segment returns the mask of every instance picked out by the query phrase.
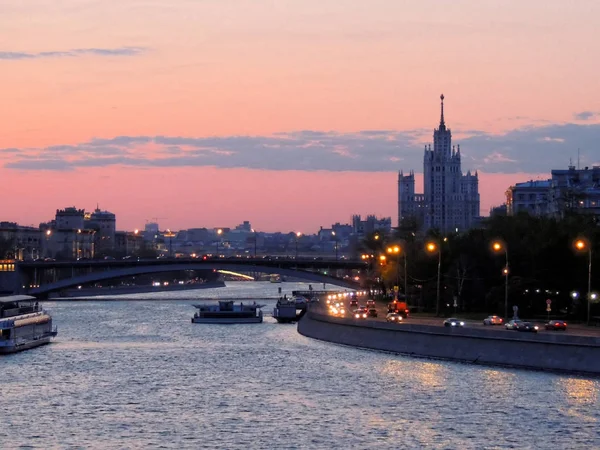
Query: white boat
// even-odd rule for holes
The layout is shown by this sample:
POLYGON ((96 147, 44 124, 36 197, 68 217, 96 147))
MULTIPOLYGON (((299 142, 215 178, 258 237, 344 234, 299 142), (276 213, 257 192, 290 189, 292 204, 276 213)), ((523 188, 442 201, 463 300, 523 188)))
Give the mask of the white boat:
POLYGON ((49 343, 53 337, 57 336, 57 329, 52 327, 52 318, 48 312, 42 309, 37 301, 34 297, 26 296, 9 296, 7 297, 0 297, 0 354, 14 353, 20 351, 32 348, 49 343))
POLYGON ((282 283, 282 278, 279 276, 281 275, 273 274, 270 277, 270 282, 273 283, 282 283))
POLYGON ((243 304, 245 303, 235 304, 230 300, 225 301, 219 301, 218 304, 200 304, 194 305, 198 310, 191 319, 193 323, 235 324, 252 323, 261 323, 263 320, 263 314, 261 308, 265 305, 260 305, 255 302, 251 304, 243 304))

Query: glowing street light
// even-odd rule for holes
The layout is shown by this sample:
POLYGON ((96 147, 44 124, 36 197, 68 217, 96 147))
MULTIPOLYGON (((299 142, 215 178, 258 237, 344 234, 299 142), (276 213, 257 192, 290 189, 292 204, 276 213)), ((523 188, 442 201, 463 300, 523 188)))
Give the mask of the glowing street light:
POLYGON ((216 233, 217 233, 216 250, 216 257, 219 258, 219 244, 223 230, 219 228, 216 233))
POLYGON ((400 254, 403 254, 404 260, 404 291, 405 299, 407 296, 407 259, 406 251, 402 251, 404 250, 399 245, 395 245, 387 248, 387 253, 392 254, 397 254, 397 262, 398 266, 397 269, 397 273, 396 286, 399 286, 399 272, 400 254))
POLYGON ((590 308, 592 297, 591 286, 592 264, 592 249, 590 243, 586 239, 580 238, 575 241, 574 246, 577 251, 583 252, 587 251, 589 260, 588 265, 588 276, 587 299, 587 326, 590 322, 590 314, 591 308, 590 308))
POLYGON ((497 253, 504 252, 505 256, 505 266, 502 272, 505 278, 505 312, 504 317, 506 321, 508 318, 508 282, 509 270, 508 253, 506 244, 500 241, 496 241, 492 243, 492 250, 497 253))
POLYGON ((300 232, 296 232, 295 235, 296 235, 295 246, 295 258, 297 261, 298 257, 298 243, 299 239, 302 235, 302 233, 300 232))
POLYGON ((334 236, 335 244, 335 259, 337 262, 338 258, 338 241, 337 236, 335 231, 331 231, 333 238, 334 236))
POLYGON ((436 316, 440 315, 439 314, 440 304, 440 293, 441 271, 441 265, 442 251, 441 246, 435 242, 431 241, 426 244, 425 248, 429 253, 433 253, 438 252, 437 282, 436 307, 436 316))

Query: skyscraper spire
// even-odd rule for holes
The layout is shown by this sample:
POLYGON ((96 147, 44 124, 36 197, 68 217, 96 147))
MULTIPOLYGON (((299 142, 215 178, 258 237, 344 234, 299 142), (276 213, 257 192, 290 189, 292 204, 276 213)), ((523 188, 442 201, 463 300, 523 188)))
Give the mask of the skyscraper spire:
POLYGON ((444 100, 444 96, 442 93, 440 97, 441 101, 441 114, 440 125, 440 129, 445 129, 444 112, 444 106, 443 102, 444 100))

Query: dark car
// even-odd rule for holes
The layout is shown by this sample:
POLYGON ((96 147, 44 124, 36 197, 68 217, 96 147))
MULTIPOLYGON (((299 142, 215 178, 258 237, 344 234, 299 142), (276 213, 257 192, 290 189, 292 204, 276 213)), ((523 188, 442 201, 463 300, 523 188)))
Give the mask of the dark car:
POLYGON ((515 326, 516 331, 537 333, 539 328, 538 326, 533 324, 529 322, 520 322, 515 326))
POLYGON ((375 307, 375 301, 372 299, 368 299, 366 302, 366 306, 369 307, 375 307))
POLYGON ((377 310, 374 308, 369 308, 367 313, 369 317, 377 317, 377 310))
POLYGON ((545 329, 548 330, 561 330, 566 331, 567 325, 566 321, 560 320, 551 320, 545 324, 545 329))
POLYGON ((354 299, 352 299, 351 301, 350 299, 350 304, 348 305, 352 308, 353 307, 358 308, 358 300, 354 299))
POLYGON ((459 319, 455 318, 447 318, 443 323, 445 327, 464 327, 465 323, 465 322, 459 319))
POLYGON ((517 319, 509 321, 505 324, 505 328, 508 330, 516 330, 518 326, 522 321, 518 319, 517 319))

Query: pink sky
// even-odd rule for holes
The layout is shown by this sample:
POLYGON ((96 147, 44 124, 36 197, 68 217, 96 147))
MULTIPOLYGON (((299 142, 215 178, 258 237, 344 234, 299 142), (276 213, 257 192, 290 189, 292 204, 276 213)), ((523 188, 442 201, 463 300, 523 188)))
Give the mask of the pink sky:
MULTIPOLYGON (((153 1, 96 2, 91 0, 37 1, 7 0, 0 5, 0 148, 28 149, 80 144, 95 138, 111 139, 117 136, 271 136, 277 133, 310 130, 352 133, 364 130, 432 130, 438 123, 438 96, 443 91, 448 104, 447 123, 459 138, 462 130, 479 130, 494 135, 525 127, 574 122, 574 114, 589 111, 595 125, 600 111, 597 25, 600 14, 600 2, 589 0, 567 3, 562 0, 494 1, 307 0, 297 1, 235 0, 157 2, 153 1)), ((115 164, 102 167, 80 167, 70 171, 0 169, 4 186, 2 219, 35 224, 52 218, 55 209, 73 205, 90 209, 99 205, 118 214, 118 228, 130 229, 144 225, 146 218, 167 217, 160 224, 173 229, 196 226, 232 226, 246 219, 264 231, 300 229, 310 233, 335 221, 347 222, 353 213, 387 215, 396 220, 396 170, 422 171, 422 165, 403 165, 403 154, 383 172, 334 172, 215 168, 211 166, 144 168, 115 164)), ((463 170, 479 168, 482 212, 501 202, 509 184, 538 177, 556 167, 544 166, 529 175, 516 162, 511 169, 472 167, 465 160, 463 170)), ((2 153, 2 165, 23 159, 15 152, 2 153)), ((486 161, 508 159, 499 147, 486 161)), ((532 153, 523 158, 543 161, 544 155, 532 153)), ((421 142, 413 151, 422 152, 421 142)), ((145 156, 152 159, 152 147, 145 156)))

